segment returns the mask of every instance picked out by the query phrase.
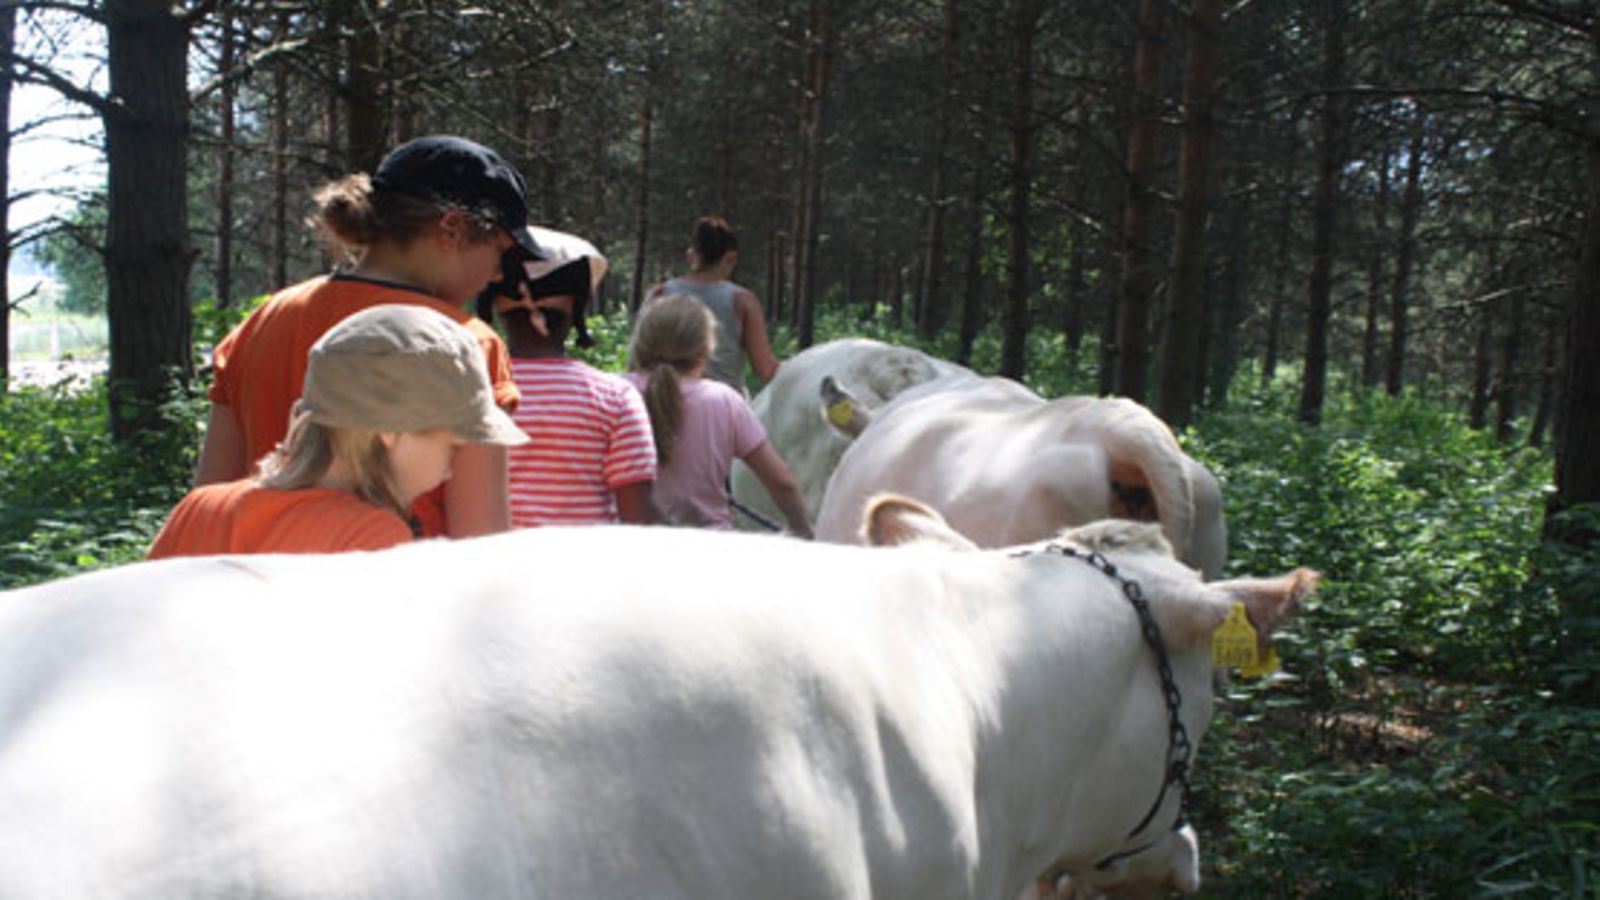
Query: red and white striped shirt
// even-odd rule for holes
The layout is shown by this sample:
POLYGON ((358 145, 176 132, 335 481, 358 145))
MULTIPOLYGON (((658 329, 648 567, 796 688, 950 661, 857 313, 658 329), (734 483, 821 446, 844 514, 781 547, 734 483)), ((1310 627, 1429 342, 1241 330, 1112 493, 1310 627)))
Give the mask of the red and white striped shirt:
POLYGON ((616 522, 618 517, 613 491, 628 484, 656 479, 656 461, 647 410, 637 390, 624 380, 571 358, 511 359, 512 373, 522 398, 512 417, 531 439, 528 444, 509 448, 510 505, 513 527, 616 522))

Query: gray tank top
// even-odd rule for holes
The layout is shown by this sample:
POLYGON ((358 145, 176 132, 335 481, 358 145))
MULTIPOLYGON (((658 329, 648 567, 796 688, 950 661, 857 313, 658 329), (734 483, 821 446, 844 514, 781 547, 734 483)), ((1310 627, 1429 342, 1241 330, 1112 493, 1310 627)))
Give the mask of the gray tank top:
POLYGON ((716 322, 716 345, 707 363, 706 376, 729 386, 745 396, 743 330, 735 306, 735 297, 740 288, 732 282, 722 281, 708 284, 676 279, 666 282, 665 291, 669 293, 680 292, 694 296, 711 311, 716 322))

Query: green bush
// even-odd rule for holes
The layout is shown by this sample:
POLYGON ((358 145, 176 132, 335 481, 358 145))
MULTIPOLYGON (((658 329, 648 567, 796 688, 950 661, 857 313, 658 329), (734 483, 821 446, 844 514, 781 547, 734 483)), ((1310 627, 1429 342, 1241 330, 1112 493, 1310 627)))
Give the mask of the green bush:
POLYGON ((1324 572, 1323 588, 1278 643, 1287 677, 1271 684, 1239 684, 1220 705, 1200 766, 1194 808, 1213 875, 1205 894, 1218 897, 1347 896, 1589 896, 1600 870, 1600 714, 1567 688, 1593 676, 1595 658, 1572 660, 1562 583, 1600 578, 1600 559, 1569 553, 1554 561, 1538 535, 1552 463, 1544 453, 1497 444, 1455 414, 1410 396, 1353 394, 1331 399, 1321 427, 1312 430, 1293 421, 1294 399, 1286 389, 1241 398, 1201 420, 1183 439, 1223 482, 1230 537, 1230 570, 1258 574, 1308 564, 1324 572))
POLYGON ((0 512, 0 590, 140 558, 189 480, 196 443, 197 404, 173 403, 161 413, 172 425, 135 443, 117 443, 110 438, 104 378, 98 378, 88 390, 65 383, 39 388, 24 388, 0 397, 0 512))

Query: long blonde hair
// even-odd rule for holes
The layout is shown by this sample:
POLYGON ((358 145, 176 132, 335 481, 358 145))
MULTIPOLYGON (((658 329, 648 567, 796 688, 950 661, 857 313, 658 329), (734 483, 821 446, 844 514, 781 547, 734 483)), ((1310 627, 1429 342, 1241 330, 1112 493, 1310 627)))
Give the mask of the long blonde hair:
POLYGON ((709 357, 715 345, 715 321, 711 313, 699 300, 685 293, 671 293, 658 298, 646 304, 635 323, 630 343, 630 369, 646 376, 645 402, 649 415, 659 463, 664 465, 670 461, 682 424, 683 412, 681 378, 709 357))
POLYGON ((403 518, 409 517, 409 511, 400 504, 392 464, 386 447, 376 431, 329 426, 313 421, 308 412, 296 412, 286 437, 278 447, 262 458, 258 466, 257 481, 263 487, 279 490, 298 490, 317 486, 319 481, 336 463, 354 479, 353 492, 364 501, 377 507, 394 511, 403 518))

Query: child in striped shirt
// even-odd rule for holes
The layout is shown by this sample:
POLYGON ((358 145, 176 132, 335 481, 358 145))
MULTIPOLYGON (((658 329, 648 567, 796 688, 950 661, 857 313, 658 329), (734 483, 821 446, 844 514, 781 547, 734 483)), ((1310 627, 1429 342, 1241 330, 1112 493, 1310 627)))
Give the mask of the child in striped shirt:
POLYGON ((606 260, 592 245, 574 236, 538 229, 548 251, 548 259, 521 263, 522 271, 493 286, 479 301, 480 316, 491 306, 504 325, 513 375, 522 399, 512 418, 528 434, 529 443, 511 449, 508 460, 510 510, 513 528, 561 524, 644 523, 652 520, 651 491, 656 475, 656 460, 646 408, 638 391, 621 377, 605 373, 567 355, 566 340, 576 330, 579 346, 593 345, 582 318, 588 301, 606 271, 606 260))

